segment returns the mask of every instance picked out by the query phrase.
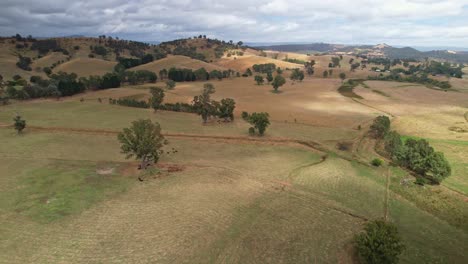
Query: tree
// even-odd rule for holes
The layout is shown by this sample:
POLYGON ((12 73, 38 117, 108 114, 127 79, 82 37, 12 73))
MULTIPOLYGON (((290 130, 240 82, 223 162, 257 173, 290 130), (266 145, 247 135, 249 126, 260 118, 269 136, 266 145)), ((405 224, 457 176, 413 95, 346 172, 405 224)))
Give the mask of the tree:
POLYGON ((274 89, 275 92, 277 92, 279 88, 280 87, 286 83, 286 81, 284 77, 280 75, 276 75, 278 76, 275 76, 274 81, 273 79, 272 85, 274 89))
POLYGON ((257 84, 258 85, 262 85, 264 83, 264 79, 263 76, 259 75, 256 75, 254 78, 257 84))
POLYGON ((323 73, 323 77, 326 78, 328 77, 328 72, 326 69, 323 73))
POLYGON ((233 99, 229 98, 225 98, 221 100, 218 111, 218 115, 220 118, 224 118, 225 121, 232 121, 234 120, 234 116, 235 102, 233 99))
POLYGON ((254 126, 254 129, 258 130, 260 136, 263 136, 266 129, 270 124, 269 119, 269 114, 265 112, 262 112, 258 113, 254 112, 246 118, 247 121, 254 126))
POLYGON ((397 263, 399 256, 405 248, 404 244, 401 241, 397 228, 394 224, 386 222, 382 220, 376 220, 367 223, 364 229, 365 232, 358 234, 355 238, 355 242, 358 255, 362 263, 375 264, 390 264, 397 263))
POLYGON ((340 62, 340 57, 333 57, 331 58, 333 66, 334 67, 341 67, 340 62))
POLYGON ((166 83, 166 88, 169 90, 171 90, 175 88, 176 84, 176 82, 172 80, 167 80, 166 83))
POLYGON ((295 70, 294 68, 291 74, 290 79, 294 81, 302 81, 304 78, 304 72, 296 68, 295 70))
POLYGON ((206 123, 209 117, 212 116, 216 115, 217 109, 217 105, 211 100, 211 96, 215 91, 215 89, 213 85, 209 83, 204 84, 204 89, 201 95, 195 96, 193 100, 193 104, 194 108, 198 114, 202 117, 203 123, 206 123))
POLYGON ((310 62, 306 62, 305 65, 306 71, 309 76, 313 75, 314 74, 314 70, 315 60, 311 60, 310 62))
POLYGON ((148 119, 140 119, 132 122, 131 128, 124 128, 123 131, 118 134, 118 139, 121 144, 121 152, 126 155, 126 159, 134 157, 138 160, 140 160, 140 168, 145 170, 150 163, 157 163, 161 154, 163 153, 162 148, 167 142, 162 134, 160 125, 156 122, 154 123, 148 119))
POLYGON ((159 76, 161 80, 166 79, 168 76, 168 71, 165 69, 161 69, 159 72, 159 76))
POLYGON ((343 82, 346 78, 346 74, 342 72, 342 73, 339 74, 339 76, 342 81, 342 84, 343 82))
POLYGON ((390 130, 390 119, 386 116, 378 116, 378 117, 374 119, 373 123, 370 127, 370 133, 374 135, 376 138, 380 138, 381 139, 385 137, 390 130))
POLYGON ((23 119, 21 117, 18 113, 13 120, 14 122, 14 127, 18 134, 21 134, 23 129, 26 127, 26 121, 23 119))
POLYGON ((151 87, 150 90, 150 92, 152 96, 150 99, 150 104, 151 106, 154 110, 155 113, 159 108, 165 96, 164 90, 158 87, 151 87))
POLYGON ((267 77, 266 78, 268 82, 269 83, 273 81, 273 77, 272 72, 267 72, 267 77))

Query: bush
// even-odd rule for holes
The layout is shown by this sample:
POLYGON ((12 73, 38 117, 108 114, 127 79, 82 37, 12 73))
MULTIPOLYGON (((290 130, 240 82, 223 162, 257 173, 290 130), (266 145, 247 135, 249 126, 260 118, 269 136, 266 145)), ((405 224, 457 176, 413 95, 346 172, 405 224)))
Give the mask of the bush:
POLYGON ((401 241, 397 228, 394 224, 386 222, 382 220, 376 220, 367 223, 364 229, 365 232, 356 235, 355 242, 358 255, 362 263, 377 264, 388 264, 397 263, 399 256, 405 248, 404 244, 401 241))
POLYGON ((373 123, 370 128, 370 132, 377 138, 384 138, 387 133, 389 132, 390 128, 390 119, 386 116, 377 116, 379 117, 375 118, 373 123))
POLYGON ((24 57, 20 55, 19 57, 19 61, 16 63, 17 67, 27 71, 31 71, 33 69, 30 66, 30 65, 32 62, 31 58, 27 57, 24 57))
POLYGON ((249 116, 248 112, 244 111, 241 113, 241 115, 242 119, 246 120, 249 116))
POLYGON ((372 160, 371 163, 372 165, 376 167, 380 167, 383 163, 384 162, 380 159, 376 158, 372 160))
POLYGON ((254 127, 250 127, 248 130, 249 135, 253 136, 254 134, 255 136, 255 128, 254 127))

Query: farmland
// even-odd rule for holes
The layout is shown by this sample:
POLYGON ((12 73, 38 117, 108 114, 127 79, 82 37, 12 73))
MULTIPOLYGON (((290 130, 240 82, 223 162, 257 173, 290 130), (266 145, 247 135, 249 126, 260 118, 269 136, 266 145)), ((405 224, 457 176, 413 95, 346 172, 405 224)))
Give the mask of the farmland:
MULTIPOLYGON (((293 67, 303 69, 303 65, 284 61, 285 57, 316 61, 316 74, 301 81, 289 80, 274 93, 271 84, 257 85, 252 76, 243 77, 229 76, 220 80, 179 82, 170 90, 160 78, 154 83, 133 84, 123 83, 118 88, 90 89, 72 96, 11 101, 0 109, 0 263, 358 263, 352 240, 368 221, 387 216, 398 228, 406 248, 400 258, 400 263, 465 263, 467 259, 468 220, 468 165, 466 159, 468 151, 468 95, 464 79, 450 78, 454 89, 444 90, 415 83, 361 80, 352 90, 354 97, 337 91, 345 80, 338 79, 339 73, 346 73, 347 78, 363 78, 374 73, 367 68, 350 72, 349 56, 344 56, 341 67, 334 68, 329 78, 321 75, 327 70, 332 55, 310 55, 266 51, 267 57, 252 49, 245 49, 243 55, 217 56, 200 38, 192 41, 200 54, 206 54, 207 62, 174 54, 126 70, 131 71, 146 70, 155 72, 172 67, 191 69, 222 70, 232 69, 241 73, 255 64, 274 62, 288 78, 293 67), (378 154, 378 142, 367 133, 373 120, 382 114, 391 118, 391 127, 405 138, 425 138, 438 151, 443 151, 452 168, 452 174, 439 185, 416 185, 414 176, 378 154), (233 98, 236 102, 233 122, 227 122, 214 118, 204 124, 198 114, 129 107, 108 103, 113 99, 130 98, 147 101, 151 96, 150 87, 161 87, 165 92, 164 103, 191 103, 194 97, 202 93, 207 82, 214 85, 213 99, 233 98), (121 152, 117 134, 137 119, 148 119, 159 123, 168 142, 158 163, 145 171, 137 170, 138 161, 127 159, 121 152), (249 135, 250 124, 241 117, 243 112, 267 112, 271 123, 263 137, 249 135), (27 121, 26 127, 20 135, 12 128, 13 118, 18 114, 27 121), (370 160, 380 157, 384 163, 381 167, 371 166, 370 160)), ((52 72, 74 72, 79 76, 100 75, 115 70, 115 54, 90 58, 88 46, 101 43, 84 39, 71 39, 66 45, 72 47, 79 45, 68 60, 56 66, 52 72)), ((63 54, 53 52, 32 61, 36 67, 45 67, 64 59, 63 54)), ((9 67, 5 77, 23 73, 15 68, 15 57, 4 51, 0 67, 9 67)), ((241 51, 230 47, 232 53, 241 51)), ((126 49, 122 54, 131 56, 126 49)))

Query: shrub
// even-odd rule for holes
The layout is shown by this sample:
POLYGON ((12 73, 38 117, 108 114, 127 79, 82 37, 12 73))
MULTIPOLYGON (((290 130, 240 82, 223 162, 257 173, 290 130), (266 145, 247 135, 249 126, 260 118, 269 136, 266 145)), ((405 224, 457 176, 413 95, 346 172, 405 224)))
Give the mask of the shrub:
POLYGON ((254 127, 250 127, 248 130, 249 135, 253 136, 254 134, 255 136, 255 128, 254 127))
POLYGON ((387 133, 389 132, 390 128, 390 119, 386 116, 377 116, 379 117, 375 118, 373 123, 370 128, 370 133, 374 135, 374 137, 379 138, 384 138, 387 133))
POLYGON ((386 222, 382 220, 376 220, 367 223, 364 229, 365 232, 356 235, 355 242, 358 255, 362 263, 375 264, 388 264, 397 263, 399 256, 405 248, 404 244, 401 241, 397 228, 394 224, 386 222))
POLYGON ((248 112, 244 111, 241 113, 241 115, 242 119, 246 120, 249 116, 248 112))
POLYGON ((372 160, 371 163, 372 165, 376 167, 380 167, 383 163, 384 162, 380 159, 376 158, 372 160))

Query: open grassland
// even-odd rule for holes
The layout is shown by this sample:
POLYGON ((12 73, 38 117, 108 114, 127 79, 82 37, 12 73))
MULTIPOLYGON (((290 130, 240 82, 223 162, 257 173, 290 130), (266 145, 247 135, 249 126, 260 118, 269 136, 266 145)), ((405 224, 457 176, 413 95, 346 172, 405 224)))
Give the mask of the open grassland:
POLYGON ((34 71, 37 67, 43 68, 52 66, 52 64, 57 63, 61 61, 66 61, 67 56, 65 55, 61 52, 53 52, 41 58, 35 59, 31 66, 31 67, 34 71))
MULTIPOLYGON (((111 105, 106 102, 100 103, 95 100, 89 99, 82 103, 77 98, 72 101, 38 101, 29 103, 10 105, 2 109, 0 113, 0 123, 9 124, 17 111, 28 120, 28 126, 45 127, 65 128, 114 131, 119 131, 137 118, 149 118, 160 123, 166 132, 170 133, 195 134, 227 136, 247 136, 249 124, 239 118, 233 123, 221 124, 213 122, 203 126, 200 117, 194 114, 159 111, 155 113, 149 109, 142 109, 111 105)), ((325 127, 317 127, 305 124, 294 123, 272 122, 271 128, 267 133, 267 137, 285 137, 297 139, 310 139, 310 134, 314 134, 313 140, 337 140, 343 138, 352 138, 356 132, 346 128, 337 129, 325 127)))
POLYGON ((198 60, 190 58, 185 56, 176 55, 174 56, 169 56, 165 58, 158 60, 129 69, 132 70, 146 70, 154 72, 158 74, 160 70, 164 69, 168 70, 173 67, 178 68, 185 68, 195 70, 203 68, 209 72, 213 70, 227 70, 227 68, 208 63, 198 60))
MULTIPOLYGON (((57 100, 44 99, 13 103, 0 108, 0 263, 325 263, 356 263, 351 241, 366 221, 385 216, 386 173, 390 175, 388 211, 389 218, 397 224, 407 248, 401 257, 401 263, 466 263, 468 234, 467 168, 466 158, 468 151, 464 133, 449 130, 451 126, 463 126, 466 94, 438 91, 411 84, 372 81, 353 89, 362 99, 345 97, 336 92, 341 83, 338 79, 307 78, 302 82, 287 82, 276 95, 270 85, 255 85, 253 77, 211 82, 216 86, 215 100, 228 97, 236 100, 236 120, 231 123, 213 122, 203 125, 199 116, 192 114, 134 108, 108 104, 108 98, 134 97, 141 100, 149 98, 149 88, 160 83, 96 91, 57 100), (387 165, 377 169, 368 165, 371 158, 377 157, 372 140, 363 139, 364 130, 372 119, 381 114, 391 115, 393 128, 406 135, 427 137, 436 150, 444 152, 452 165, 453 173, 441 186, 418 186, 407 172, 387 165), (159 122, 169 142, 166 151, 174 149, 178 152, 163 155, 158 166, 145 175, 143 183, 137 180, 136 162, 125 160, 119 149, 116 133, 138 118, 147 118, 159 122), (264 138, 248 137, 247 130, 251 126, 240 118, 241 111, 269 112, 272 122, 264 138), (17 135, 10 126, 16 112, 26 119, 27 127, 22 135, 17 135), (339 151, 336 147, 337 142, 350 142, 353 150, 339 151), (299 145, 298 140, 312 143, 299 145)), ((189 102, 202 91, 204 82, 178 83, 174 90, 166 91, 165 102, 189 102)))
POLYGON ((243 72, 249 68, 252 70, 252 66, 255 64, 259 64, 274 63, 278 67, 284 69, 288 68, 290 69, 299 68, 303 68, 304 65, 287 62, 266 57, 259 56, 253 55, 246 55, 242 56, 238 56, 224 57, 213 63, 220 66, 226 68, 233 69, 240 72, 243 72))
MULTIPOLYGON (((170 148, 177 148, 177 153, 164 156, 160 163, 177 165, 181 170, 174 173, 161 173, 147 179, 142 183, 135 180, 135 164, 126 162, 118 152, 118 144, 114 135, 57 132, 28 130, 19 137, 11 129, 1 128, 0 156, 4 162, 0 163, 1 201, 1 228, 0 253, 4 263, 44 262, 105 263, 128 262, 191 263, 257 263, 267 260, 271 263, 352 263, 351 239, 366 220, 382 216, 385 185, 383 172, 344 160, 333 155, 325 159, 320 152, 299 146, 225 141, 201 141, 170 138, 170 148)), ((390 204, 390 216, 398 225, 408 249, 402 257, 403 264, 417 261, 462 263, 465 258, 464 248, 467 237, 465 233, 415 206, 406 199, 395 194, 390 204)))
POLYGON ((99 75, 101 76, 109 72, 112 72, 114 67, 118 62, 108 61, 104 60, 95 58, 77 58, 61 64, 52 70, 56 73, 60 71, 71 73, 75 73, 81 77, 87 77, 91 75, 99 75))

